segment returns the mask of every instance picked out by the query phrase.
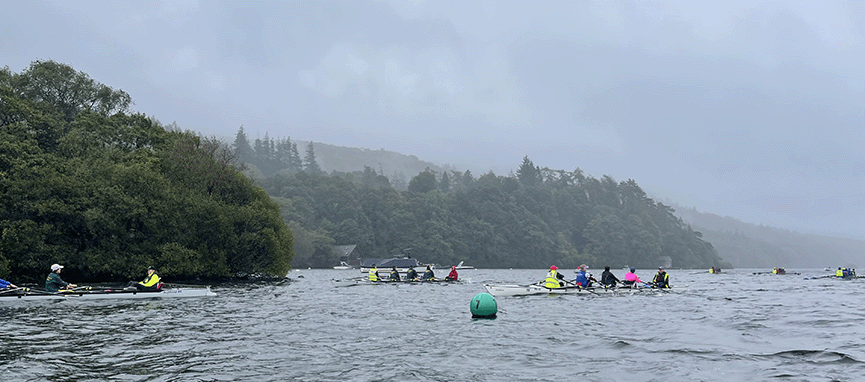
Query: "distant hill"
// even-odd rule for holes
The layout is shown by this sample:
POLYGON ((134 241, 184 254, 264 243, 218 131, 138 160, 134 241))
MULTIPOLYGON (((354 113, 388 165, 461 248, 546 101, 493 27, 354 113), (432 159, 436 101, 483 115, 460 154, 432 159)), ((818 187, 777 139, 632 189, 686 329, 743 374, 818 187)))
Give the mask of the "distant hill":
MULTIPOLYGON (((686 208, 665 200, 664 203, 673 207, 680 218, 702 234, 704 239, 712 244, 723 259, 738 268, 771 268, 777 266, 793 268, 817 268, 845 266, 854 268, 865 251, 865 241, 808 234, 776 228, 745 223, 735 218, 700 212, 693 208, 686 208)), ((438 173, 445 171, 465 171, 420 160, 416 156, 378 149, 354 148, 313 142, 317 162, 322 170, 344 172, 363 171, 365 166, 373 168, 377 173, 387 176, 398 190, 419 173, 428 168, 438 173)), ((302 154, 309 141, 294 141, 302 154)))
MULTIPOLYGON (((326 172, 336 171, 341 172, 363 171, 365 165, 377 171, 380 175, 384 175, 390 178, 395 174, 403 174, 408 180, 428 168, 438 173, 445 169, 441 166, 421 160, 413 155, 406 155, 382 149, 375 150, 363 148, 356 148, 332 145, 318 142, 314 142, 313 147, 319 166, 326 172)), ((302 153, 308 145, 308 141, 295 141, 302 153)))
MULTIPOLYGON (((378 174, 386 176, 397 191, 405 191, 408 183, 412 177, 428 169, 438 174, 453 170, 453 166, 439 165, 421 160, 413 155, 407 155, 382 149, 374 150, 370 149, 339 146, 318 142, 313 142, 313 147, 316 160, 321 170, 327 173, 337 172, 348 173, 359 171, 363 172, 366 166, 372 169, 378 174)), ((254 163, 246 163, 246 169, 242 172, 255 181, 268 177, 254 163)), ((292 143, 296 145, 301 158, 305 157, 309 141, 293 140, 292 143)), ((223 138, 224 143, 231 144, 227 138, 223 138)))
POLYGON ((805 234, 788 230, 746 223, 731 217, 700 212, 693 208, 686 208, 672 204, 678 216, 691 225, 694 230, 703 233, 703 238, 714 246, 720 256, 735 267, 746 268, 771 268, 777 266, 791 268, 797 268, 849 267, 856 268, 857 262, 861 263, 865 249, 865 241, 852 239, 838 238, 812 234, 805 234))

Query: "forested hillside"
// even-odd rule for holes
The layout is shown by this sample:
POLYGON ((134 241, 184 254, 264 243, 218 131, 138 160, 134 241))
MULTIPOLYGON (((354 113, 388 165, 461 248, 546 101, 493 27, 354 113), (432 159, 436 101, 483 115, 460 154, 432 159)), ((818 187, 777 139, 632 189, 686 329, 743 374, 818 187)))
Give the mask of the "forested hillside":
POLYGON ((756 268, 789 267, 816 268, 828 267, 832 268, 843 267, 856 268, 865 251, 865 241, 806 234, 770 227, 748 224, 731 217, 726 217, 700 212, 695 209, 677 207, 676 214, 702 232, 705 239, 713 244, 720 256, 736 267, 756 268))
POLYGON ((64 277, 75 282, 140 279, 148 266, 155 266, 166 280, 233 277, 257 274, 283 277, 288 272, 293 254, 293 239, 273 200, 235 168, 234 155, 215 140, 164 127, 144 114, 128 114, 131 96, 100 83, 66 65, 50 61, 37 61, 21 73, 12 73, 7 67, 0 71, 0 276, 18 282, 43 282, 52 262, 66 265, 64 277))
POLYGON ((336 255, 327 250, 333 244, 356 244, 361 252, 371 257, 383 257, 409 253, 425 262, 449 264, 465 261, 476 266, 494 268, 543 268, 553 264, 572 268, 581 263, 619 267, 627 265, 649 268, 658 266, 666 255, 675 267, 729 266, 720 259, 711 245, 673 214, 672 208, 649 199, 634 180, 618 182, 607 176, 598 179, 584 175, 581 170, 567 171, 536 167, 527 156, 514 176, 500 176, 491 172, 477 177, 470 173, 425 171, 411 178, 406 192, 395 191, 385 176, 368 167, 364 171, 326 174, 316 171, 281 172, 260 182, 264 189, 282 205, 282 213, 292 228, 296 242, 295 267, 327 267, 337 263, 336 255))
MULTIPOLYGON (((390 179, 382 166, 364 166, 362 170, 325 172, 316 156, 314 143, 300 149, 289 138, 249 140, 241 129, 232 145, 163 125, 142 114, 128 114, 131 97, 61 63, 35 62, 21 74, 0 70, 0 277, 14 275, 17 281, 42 281, 50 263, 66 264, 69 277, 77 281, 139 278, 147 266, 157 266, 165 278, 219 278, 257 274, 283 276, 292 264, 298 267, 330 267, 338 262, 330 247, 336 244, 354 244, 368 257, 382 257, 408 253, 425 262, 443 264, 467 263, 486 268, 545 268, 552 264, 572 268, 580 264, 652 268, 671 260, 673 267, 727 267, 711 245, 674 214, 669 206, 651 200, 633 179, 619 182, 608 176, 596 178, 574 171, 539 168, 526 156, 515 173, 505 176, 428 168, 406 179, 390 179), (258 169, 255 183, 241 173, 238 158, 258 169)), ((338 160, 356 161, 366 153, 338 160)))
POLYGON ((232 147, 236 150, 239 160, 247 164, 245 173, 256 180, 271 176, 279 172, 293 173, 305 168, 305 171, 342 172, 364 171, 365 166, 374 169, 377 173, 386 175, 394 188, 398 191, 406 191, 409 178, 427 169, 437 172, 448 171, 447 166, 441 167, 430 162, 423 161, 412 155, 406 155, 391 151, 336 146, 325 143, 293 140, 289 137, 270 137, 269 132, 262 137, 250 138, 242 125, 233 139, 232 147))

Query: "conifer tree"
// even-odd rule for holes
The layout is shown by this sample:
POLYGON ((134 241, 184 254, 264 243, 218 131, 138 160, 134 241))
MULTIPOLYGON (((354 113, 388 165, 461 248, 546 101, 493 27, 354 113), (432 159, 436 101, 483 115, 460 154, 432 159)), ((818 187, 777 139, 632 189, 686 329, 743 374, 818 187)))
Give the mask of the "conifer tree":
POLYGON ((243 163, 251 163, 254 158, 254 152, 250 144, 247 136, 244 130, 243 124, 241 125, 237 133, 233 146, 235 150, 238 160, 243 163))
POLYGON ((313 174, 319 174, 323 172, 316 161, 313 144, 311 140, 308 145, 306 150, 306 154, 304 158, 304 171, 313 174))

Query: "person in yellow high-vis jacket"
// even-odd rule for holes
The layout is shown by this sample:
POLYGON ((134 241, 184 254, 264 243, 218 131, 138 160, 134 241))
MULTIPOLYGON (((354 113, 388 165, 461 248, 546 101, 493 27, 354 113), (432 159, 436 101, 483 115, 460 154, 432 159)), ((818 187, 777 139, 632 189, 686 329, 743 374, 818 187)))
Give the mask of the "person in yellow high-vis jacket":
POLYGON ((130 286, 134 286, 138 291, 155 291, 159 290, 160 278, 156 272, 155 267, 149 267, 147 271, 147 275, 143 281, 136 283, 130 281, 130 286))

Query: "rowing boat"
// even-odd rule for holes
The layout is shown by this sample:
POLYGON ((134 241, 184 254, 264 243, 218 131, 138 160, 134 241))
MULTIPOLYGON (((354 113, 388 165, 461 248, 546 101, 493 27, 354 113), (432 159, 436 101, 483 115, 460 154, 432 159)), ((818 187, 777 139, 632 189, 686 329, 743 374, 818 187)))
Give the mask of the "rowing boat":
POLYGON ((349 279, 333 279, 331 280, 334 286, 339 287, 362 285, 378 285, 387 284, 391 285, 408 284, 435 284, 442 283, 440 284, 461 283, 461 280, 449 280, 441 279, 412 281, 408 280, 392 281, 388 279, 373 282, 365 278, 351 278, 349 279))
POLYGON ((137 299, 160 298, 180 298, 209 297, 216 296, 216 293, 212 292, 209 286, 202 288, 173 288, 156 291, 138 291, 116 290, 107 289, 105 290, 88 290, 51 293, 31 290, 25 291, 21 290, 13 292, 0 293, 0 301, 35 300, 94 300, 117 299, 137 299))
POLYGON ((570 287, 560 288, 547 288, 539 284, 521 285, 494 285, 486 284, 484 286, 488 293, 494 296, 521 296, 547 294, 629 294, 651 292, 669 292, 680 291, 686 287, 661 288, 642 287, 630 288, 607 288, 601 287, 579 288, 570 287))

